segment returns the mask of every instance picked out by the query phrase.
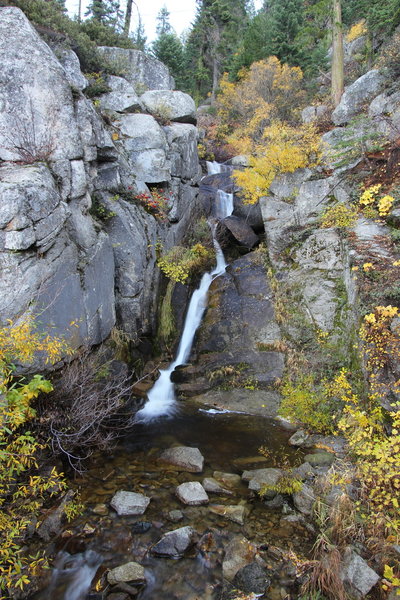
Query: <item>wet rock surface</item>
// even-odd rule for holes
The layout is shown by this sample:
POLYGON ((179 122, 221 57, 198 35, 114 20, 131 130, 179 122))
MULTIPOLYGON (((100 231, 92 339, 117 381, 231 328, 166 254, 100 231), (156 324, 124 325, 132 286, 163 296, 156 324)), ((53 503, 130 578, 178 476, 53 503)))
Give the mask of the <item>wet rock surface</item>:
POLYGON ((192 482, 183 483, 177 487, 175 492, 180 501, 187 505, 193 506, 198 505, 207 504, 209 501, 209 499, 205 489, 198 481, 192 482))
POLYGON ((119 515, 142 515, 146 510, 150 502, 150 499, 142 494, 126 491, 118 491, 113 497, 110 504, 119 515))
POLYGON ((185 471, 197 473, 202 472, 204 463, 204 458, 201 454, 198 448, 186 447, 174 447, 176 448, 171 448, 163 452, 160 457, 160 461, 165 462, 180 468, 185 471))
POLYGON ((145 580, 145 576, 144 567, 135 562, 130 562, 123 565, 121 565, 111 570, 107 575, 107 580, 112 586, 121 582, 128 582, 143 583, 145 580))
POLYGON ((167 533, 161 540, 152 547, 151 552, 156 555, 160 556, 164 556, 172 558, 181 558, 187 550, 196 542, 198 537, 196 532, 192 527, 188 526, 167 533))

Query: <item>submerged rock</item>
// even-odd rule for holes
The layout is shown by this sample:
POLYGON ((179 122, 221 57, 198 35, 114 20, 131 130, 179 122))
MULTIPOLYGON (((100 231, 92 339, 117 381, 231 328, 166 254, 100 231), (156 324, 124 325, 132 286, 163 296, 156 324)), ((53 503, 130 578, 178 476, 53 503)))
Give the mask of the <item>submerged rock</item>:
POLYGON ((162 537, 160 541, 151 548, 151 553, 157 556, 163 556, 173 558, 181 558, 188 549, 196 543, 197 539, 197 533, 192 527, 186 526, 167 533, 162 537))
POLYGON ((231 473, 226 473, 219 471, 213 471, 213 478, 218 482, 231 489, 239 486, 241 481, 241 477, 237 474, 231 473))
POLYGON ((181 468, 181 470, 195 473, 202 472, 204 463, 204 458, 201 454, 198 448, 184 446, 180 446, 165 450, 160 457, 161 462, 162 461, 181 468))
POLYGON ((198 505, 207 504, 209 501, 208 495, 202 485, 199 482, 195 481, 193 482, 189 482, 183 483, 177 487, 175 492, 177 496, 184 504, 191 505, 198 505))
POLYGON ((314 467, 319 466, 329 466, 333 464, 335 457, 332 453, 326 452, 317 452, 315 453, 306 455, 304 458, 310 465, 314 467))
POLYGON ((245 505, 210 505, 209 509, 213 513, 226 518, 243 526, 245 517, 249 512, 249 508, 245 505))
POLYGON ((129 562, 112 569, 107 575, 108 584, 113 585, 117 584, 121 582, 132 582, 141 583, 145 582, 145 574, 144 567, 135 562, 129 562))
POLYGON ((257 550, 256 546, 251 543, 247 538, 239 535, 232 538, 225 548, 225 555, 222 566, 223 576, 226 579, 230 582, 232 582, 237 572, 244 567, 252 562, 256 556, 257 550))
POLYGON ((206 491, 212 493, 222 495, 233 495, 232 491, 222 487, 216 479, 212 477, 208 477, 203 480, 203 486, 206 491))
POLYGON ((270 585, 271 581, 268 577, 266 569, 265 569, 255 561, 239 570, 236 574, 233 581, 234 585, 241 590, 246 593, 263 594, 270 585))
POLYGON ((141 515, 146 511, 151 499, 142 494, 126 491, 118 491, 113 497, 110 503, 119 516, 124 515, 141 515))

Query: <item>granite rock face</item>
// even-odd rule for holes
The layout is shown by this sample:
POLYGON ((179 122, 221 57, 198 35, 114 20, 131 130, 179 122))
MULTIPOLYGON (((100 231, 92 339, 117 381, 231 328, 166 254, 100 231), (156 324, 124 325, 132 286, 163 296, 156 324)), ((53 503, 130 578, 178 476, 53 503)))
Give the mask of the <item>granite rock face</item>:
POLYGON ((138 50, 127 49, 103 46, 98 49, 112 65, 117 65, 119 72, 123 71, 125 79, 134 85, 137 93, 144 88, 150 90, 170 90, 174 88, 174 81, 165 65, 159 61, 138 50))
POLYGON ((98 344, 106 338, 116 323, 133 338, 154 333, 159 277, 156 267, 155 245, 158 238, 166 249, 180 242, 198 209, 195 186, 199 172, 197 149, 197 130, 193 125, 177 124, 162 128, 150 114, 127 114, 142 109, 137 93, 142 94, 144 88, 168 90, 173 85, 167 67, 138 51, 107 48, 102 50, 109 61, 119 61, 119 73, 125 63, 126 77, 109 76, 106 81, 111 91, 99 98, 100 106, 110 112, 110 123, 107 127, 92 103, 82 93, 88 82, 80 71, 78 58, 72 50, 57 49, 57 56, 41 38, 22 12, 17 7, 1 7, 0 12, 0 78, 3 83, 0 93, 0 282, 2 290, 0 301, 0 322, 23 317, 33 306, 41 315, 41 328, 51 327, 54 334, 63 336, 73 348, 98 344), (152 194, 147 185, 163 184, 171 216, 166 227, 132 198, 139 193, 152 194))

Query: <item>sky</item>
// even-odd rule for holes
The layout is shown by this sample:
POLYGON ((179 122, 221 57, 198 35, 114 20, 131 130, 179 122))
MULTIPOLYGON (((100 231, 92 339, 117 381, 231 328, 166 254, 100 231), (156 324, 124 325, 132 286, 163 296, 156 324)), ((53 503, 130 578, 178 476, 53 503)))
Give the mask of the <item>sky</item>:
MULTIPOLYGON (((170 13, 170 23, 178 35, 189 28, 194 19, 196 8, 196 0, 163 0, 159 1, 151 0, 136 0, 136 4, 141 16, 142 21, 145 28, 148 43, 155 39, 156 35, 156 18, 161 8, 165 5, 170 13)), ((76 15, 78 8, 78 0, 65 0, 70 16, 76 15)), ((137 15, 137 11, 133 5, 131 27, 132 31, 136 28, 138 20, 137 15)), ((83 0, 83 15, 89 0, 83 0)), ((255 4, 257 9, 262 4, 262 0, 256 0, 255 4)), ((126 0, 121 0, 121 9, 125 9, 126 0)))

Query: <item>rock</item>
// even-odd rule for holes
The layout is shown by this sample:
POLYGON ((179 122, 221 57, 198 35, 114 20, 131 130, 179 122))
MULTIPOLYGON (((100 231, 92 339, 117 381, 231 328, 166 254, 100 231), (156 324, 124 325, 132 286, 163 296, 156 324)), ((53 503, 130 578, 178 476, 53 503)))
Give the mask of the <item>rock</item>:
POLYGON ((183 483, 177 487, 175 492, 180 501, 188 505, 198 505, 207 504, 209 501, 208 495, 202 485, 199 482, 195 481, 193 482, 189 482, 183 483))
POLYGON ((146 92, 140 97, 140 101, 148 112, 154 115, 159 116, 166 120, 176 121, 178 122, 196 124, 196 109, 194 100, 187 94, 180 91, 158 90, 152 90, 146 92))
POLYGON ((174 523, 183 520, 184 516, 183 512, 179 510, 170 510, 168 514, 168 520, 174 523))
POLYGON ((235 194, 233 198, 234 206, 234 210, 233 215, 242 219, 252 228, 255 233, 264 233, 264 222, 262 217, 261 208, 259 202, 256 204, 248 205, 244 204, 242 199, 235 194))
POLYGON ((230 542, 225 546, 225 556, 222 565, 223 577, 230 582, 232 582, 236 574, 240 569, 253 562, 257 552, 257 548, 249 540, 242 536, 234 536, 230 542))
MULTIPOLYGON (((276 417, 279 409, 281 399, 278 392, 270 390, 261 390, 233 389, 227 391, 214 389, 192 398, 192 401, 202 406, 209 406, 214 409, 227 410, 237 412, 244 412, 251 415, 258 415, 264 417, 276 417)), ((224 364, 229 364, 229 359, 233 355, 229 355, 224 364)))
POLYGON ((142 110, 142 105, 137 95, 133 86, 125 78, 109 75, 106 80, 106 84, 112 90, 106 94, 102 94, 99 100, 101 109, 122 113, 134 112, 138 110, 142 110))
POLYGON ((88 81, 81 72, 79 58, 72 49, 68 48, 60 48, 57 54, 58 59, 65 71, 66 76, 70 84, 77 89, 83 91, 88 85, 88 81))
POLYGON ((74 107, 71 88, 64 69, 48 46, 39 36, 22 11, 18 7, 0 7, 0 54, 1 58, 0 75, 2 80, 1 105, 9 108, 0 110, 0 159, 9 160, 24 160, 26 156, 30 162, 45 160, 77 159, 82 157, 83 149, 74 113, 74 107), (18 147, 23 149, 22 156, 18 147), (12 139, 7 139, 10 134, 12 139))
POLYGON ((311 515, 313 510, 313 506, 315 501, 315 496, 312 488, 307 485, 303 483, 301 490, 293 494, 293 501, 295 506, 302 514, 307 515, 311 515))
POLYGON ((124 71, 124 77, 135 86, 136 93, 143 92, 143 87, 153 90, 166 90, 174 88, 174 80, 170 75, 168 69, 163 63, 139 50, 126 49, 120 48, 103 46, 97 48, 105 57, 110 64, 111 68, 115 65, 118 72, 124 71))
POLYGON ((160 460, 180 468, 181 470, 196 473, 202 472, 204 463, 204 458, 201 454, 198 448, 180 446, 165 450, 160 457, 160 460))
POLYGON ((380 70, 373 69, 362 76, 347 88, 343 94, 339 104, 332 113, 332 120, 335 125, 342 125, 350 121, 352 117, 359 113, 365 103, 369 102, 381 92, 387 82, 387 80, 380 70))
POLYGON ((266 590, 270 585, 271 581, 268 576, 265 568, 255 561, 254 561, 239 570, 236 574, 233 580, 233 584, 242 591, 248 594, 252 593, 257 594, 264 594, 266 590))
MULTIPOLYGON (((192 180, 197 177, 199 169, 197 146, 197 129, 193 125, 180 123, 174 123, 169 126, 164 127, 164 131, 166 135, 169 148, 170 169, 172 177, 178 177, 182 180, 192 180)), ((186 209, 187 203, 186 201, 184 207, 179 207, 179 210, 186 209)))
POLYGON ((310 434, 304 430, 298 430, 289 438, 288 443, 291 445, 301 447, 309 447, 305 445, 307 444, 310 438, 310 434))
POLYGON ((137 521, 132 527, 132 533, 135 534, 141 534, 145 533, 150 530, 152 526, 152 522, 141 521, 137 521))
POLYGON ((311 465, 307 462, 304 463, 303 463, 298 467, 293 469, 293 475, 300 478, 303 481, 311 477, 315 474, 314 470, 311 465))
POLYGON ((218 222, 216 229, 216 237, 222 247, 228 247, 233 242, 248 249, 252 248, 259 243, 259 237, 254 232, 252 228, 248 225, 244 219, 236 216, 229 216, 218 222))
POLYGON ((314 106, 309 106, 305 107, 302 111, 302 119, 303 123, 310 123, 317 120, 322 117, 327 113, 328 109, 327 105, 318 105, 314 106))
POLYGON ((171 176, 169 168, 171 166, 167 160, 166 152, 167 142, 165 134, 162 129, 151 115, 135 114, 123 115, 120 120, 120 130, 122 135, 121 142, 127 154, 128 160, 138 179, 146 183, 156 183, 170 180, 171 176))
POLYGON ((141 583, 145 582, 145 574, 144 567, 139 564, 135 562, 129 562, 119 566, 109 571, 107 575, 107 580, 110 585, 115 585, 121 582, 130 582, 141 583))
POLYGON ((336 270, 341 270, 344 268, 341 250, 341 241, 338 233, 331 229, 324 229, 311 234, 295 253, 295 261, 304 269, 317 269, 329 271, 336 270))
POLYGON ((119 516, 126 515, 142 515, 146 510, 150 502, 150 498, 137 493, 126 491, 118 491, 113 497, 110 503, 119 516))
MULTIPOLYGON (((248 471, 244 471, 242 475, 242 480, 248 482, 248 486, 250 490, 256 491, 260 491, 262 487, 267 486, 275 486, 279 480, 282 476, 283 472, 281 469, 273 468, 266 468, 264 469, 259 469, 248 471)), ((275 494, 272 490, 265 496, 268 498, 270 493, 275 494)))
POLYGON ((365 597, 380 579, 379 575, 372 569, 368 565, 365 560, 360 557, 351 547, 347 547, 344 552, 342 566, 340 576, 345 586, 350 589, 350 593, 357 598, 361 598, 365 597))
POLYGON ((104 504, 98 504, 93 507, 92 512, 97 515, 102 516, 107 516, 109 511, 108 512, 108 507, 104 504))
POLYGON ((206 492, 214 493, 220 495, 233 495, 232 491, 222 487, 216 479, 212 477, 208 477, 203 480, 203 488, 204 488, 206 492))
POLYGON ((219 483, 225 486, 230 489, 233 489, 239 486, 241 482, 241 478, 240 475, 231 473, 226 473, 218 471, 213 471, 213 478, 219 483))
POLYGON ((335 456, 331 453, 327 452, 317 452, 313 454, 309 454, 304 457, 304 460, 309 463, 312 467, 321 466, 331 466, 335 460, 335 456))
POLYGON ((231 158, 230 162, 232 166, 237 167, 246 167, 250 166, 249 163, 249 157, 246 155, 239 155, 231 158))
POLYGON ((219 515, 240 525, 244 525, 245 516, 247 516, 249 512, 249 508, 244 505, 210 505, 209 510, 213 513, 219 515))
POLYGON ((65 512, 65 508, 68 503, 71 502, 75 495, 74 490, 68 490, 64 495, 59 505, 54 509, 50 513, 41 523, 37 530, 39 537, 47 542, 51 540, 51 538, 56 536, 60 533, 65 512))
POLYGON ((192 527, 188 526, 166 533, 151 549, 151 553, 157 556, 162 556, 172 558, 181 558, 187 550, 195 544, 197 540, 197 533, 192 527))

